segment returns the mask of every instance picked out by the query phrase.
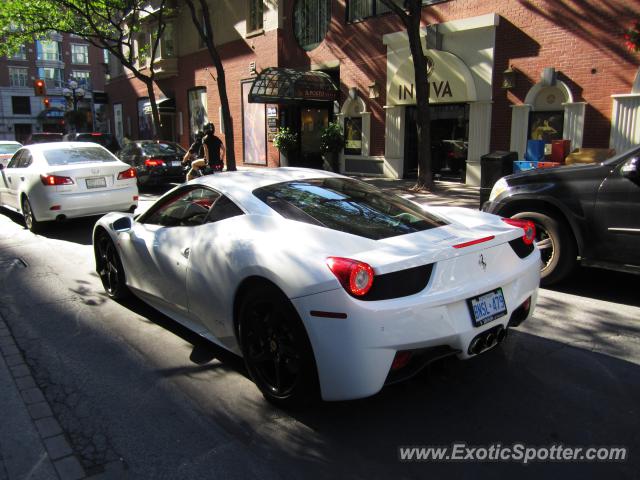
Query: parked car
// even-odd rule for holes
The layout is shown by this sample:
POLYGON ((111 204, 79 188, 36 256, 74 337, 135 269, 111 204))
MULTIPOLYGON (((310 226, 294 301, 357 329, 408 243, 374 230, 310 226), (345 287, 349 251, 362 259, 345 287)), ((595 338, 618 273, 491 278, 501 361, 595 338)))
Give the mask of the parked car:
POLYGON ((185 182, 185 172, 181 163, 187 151, 177 143, 159 140, 136 140, 125 145, 118 154, 119 158, 136 169, 140 186, 165 184, 172 182, 185 182))
POLYGON ((29 145, 41 143, 56 142, 62 141, 63 137, 63 134, 58 132, 40 132, 36 133, 32 133, 29 137, 25 143, 25 145, 29 145))
POLYGON ((103 146, 113 153, 117 153, 120 149, 119 143, 114 135, 110 133, 94 132, 76 132, 63 135, 63 141, 69 141, 90 142, 97 143, 103 146))
POLYGON ((320 396, 326 400, 351 399, 373 395, 385 385, 411 377, 433 359, 453 354, 465 359, 489 350, 504 340, 507 330, 530 317, 537 301, 540 254, 534 246, 530 222, 507 219, 468 209, 447 207, 425 209, 397 195, 385 193, 365 183, 330 172, 295 168, 283 168, 221 173, 196 179, 167 192, 139 217, 114 212, 98 220, 93 233, 96 269, 108 295, 118 300, 131 292, 167 315, 228 350, 243 356, 252 378, 267 399, 284 406, 320 396))
POLYGON ((546 285, 556 283, 567 277, 579 260, 582 265, 636 273, 640 273, 640 147, 636 147, 601 163, 569 165, 560 167, 525 171, 502 178, 494 186, 487 203, 482 207, 485 211, 504 216, 533 221, 536 227, 536 238, 543 260, 541 272, 542 283, 546 285))
POLYGON ((24 147, 17 151, 6 166, 0 164, 0 205, 16 211, 23 215, 27 227, 35 232, 44 227, 42 222, 103 214, 114 210, 133 212, 138 205, 138 190, 136 184, 135 170, 117 159, 114 155, 98 144, 73 142, 61 142, 32 145, 24 147))
POLYGON ((22 145, 20 142, 12 141, 0 140, 0 163, 6 166, 8 162, 13 155, 22 145))

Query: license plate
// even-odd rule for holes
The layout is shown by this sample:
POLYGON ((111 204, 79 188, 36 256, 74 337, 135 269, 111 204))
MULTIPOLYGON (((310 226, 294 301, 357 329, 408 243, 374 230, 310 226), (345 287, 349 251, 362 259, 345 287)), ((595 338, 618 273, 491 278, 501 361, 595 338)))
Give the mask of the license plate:
POLYGON ((176 167, 181 166, 181 161, 172 161, 171 164, 171 166, 176 167))
POLYGON ((468 299, 467 304, 469 308, 474 326, 479 327, 496 319, 507 314, 507 309, 502 290, 503 289, 499 288, 490 292, 468 299))
POLYGON ((88 178, 84 181, 86 181, 86 185, 88 189, 106 187, 106 179, 103 177, 99 177, 97 178, 88 178))

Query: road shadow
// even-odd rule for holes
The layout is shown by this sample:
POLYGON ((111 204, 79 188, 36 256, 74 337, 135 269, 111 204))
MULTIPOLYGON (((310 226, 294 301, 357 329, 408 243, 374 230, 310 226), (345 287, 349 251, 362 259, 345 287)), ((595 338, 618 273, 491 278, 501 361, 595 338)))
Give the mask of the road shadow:
POLYGON ((594 268, 590 268, 578 266, 571 275, 559 284, 545 288, 561 293, 565 293, 609 302, 620 303, 631 306, 640 307, 640 292, 638 288, 640 284, 640 276, 629 273, 620 272, 594 268))

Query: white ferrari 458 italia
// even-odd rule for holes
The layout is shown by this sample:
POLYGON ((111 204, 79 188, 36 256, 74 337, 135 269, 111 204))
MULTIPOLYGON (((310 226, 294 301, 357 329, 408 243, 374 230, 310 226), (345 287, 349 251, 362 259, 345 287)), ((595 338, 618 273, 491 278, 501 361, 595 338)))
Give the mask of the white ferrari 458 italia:
POLYGON ((253 379, 266 399, 285 406, 319 397, 325 400, 345 400, 373 395, 386 385, 411 377, 436 358, 452 355, 465 359, 489 350, 505 339, 508 330, 531 316, 537 300, 541 256, 533 241, 535 233, 531 222, 508 219, 468 209, 451 207, 427 208, 354 179, 331 173, 308 169, 282 168, 220 173, 198 179, 168 191, 141 216, 113 212, 99 219, 93 233, 96 269, 108 294, 118 300, 131 292, 161 312, 226 349, 242 356, 253 379))

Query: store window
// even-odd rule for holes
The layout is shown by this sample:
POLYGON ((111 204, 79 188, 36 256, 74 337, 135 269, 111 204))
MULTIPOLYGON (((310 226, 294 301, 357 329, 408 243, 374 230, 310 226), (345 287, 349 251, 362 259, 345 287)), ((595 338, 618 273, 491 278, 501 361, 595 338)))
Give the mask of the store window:
POLYGON ((263 0, 249 0, 249 8, 247 24, 247 33, 259 31, 263 29, 263 0))
POLYGON ((77 64, 89 64, 88 45, 78 44, 72 44, 71 49, 72 63, 77 64))
POLYGON ((37 60, 56 61, 62 61, 61 51, 59 42, 50 40, 39 40, 36 42, 37 56, 37 60))
POLYGON ((195 134, 204 130, 204 125, 208 123, 207 108, 207 92, 205 87, 195 88, 196 89, 189 90, 188 95, 189 118, 190 136, 190 144, 195 138, 195 134))
POLYGON ((317 47, 324 39, 327 33, 329 27, 331 15, 330 0, 298 0, 295 5, 294 14, 294 33, 299 45, 305 50, 310 51, 317 47))
POLYGON ((173 23, 166 23, 165 26, 160 47, 160 54, 161 58, 170 58, 175 56, 175 42, 174 27, 173 23))
POLYGON ((26 68, 9 67, 10 86, 15 87, 26 87, 28 79, 28 69, 26 68))
POLYGON ((149 97, 144 97, 146 98, 139 99, 137 107, 138 113, 138 117, 139 139, 149 139, 153 138, 153 134, 152 123, 153 121, 151 113, 147 113, 148 109, 145 108, 149 101, 149 97))

